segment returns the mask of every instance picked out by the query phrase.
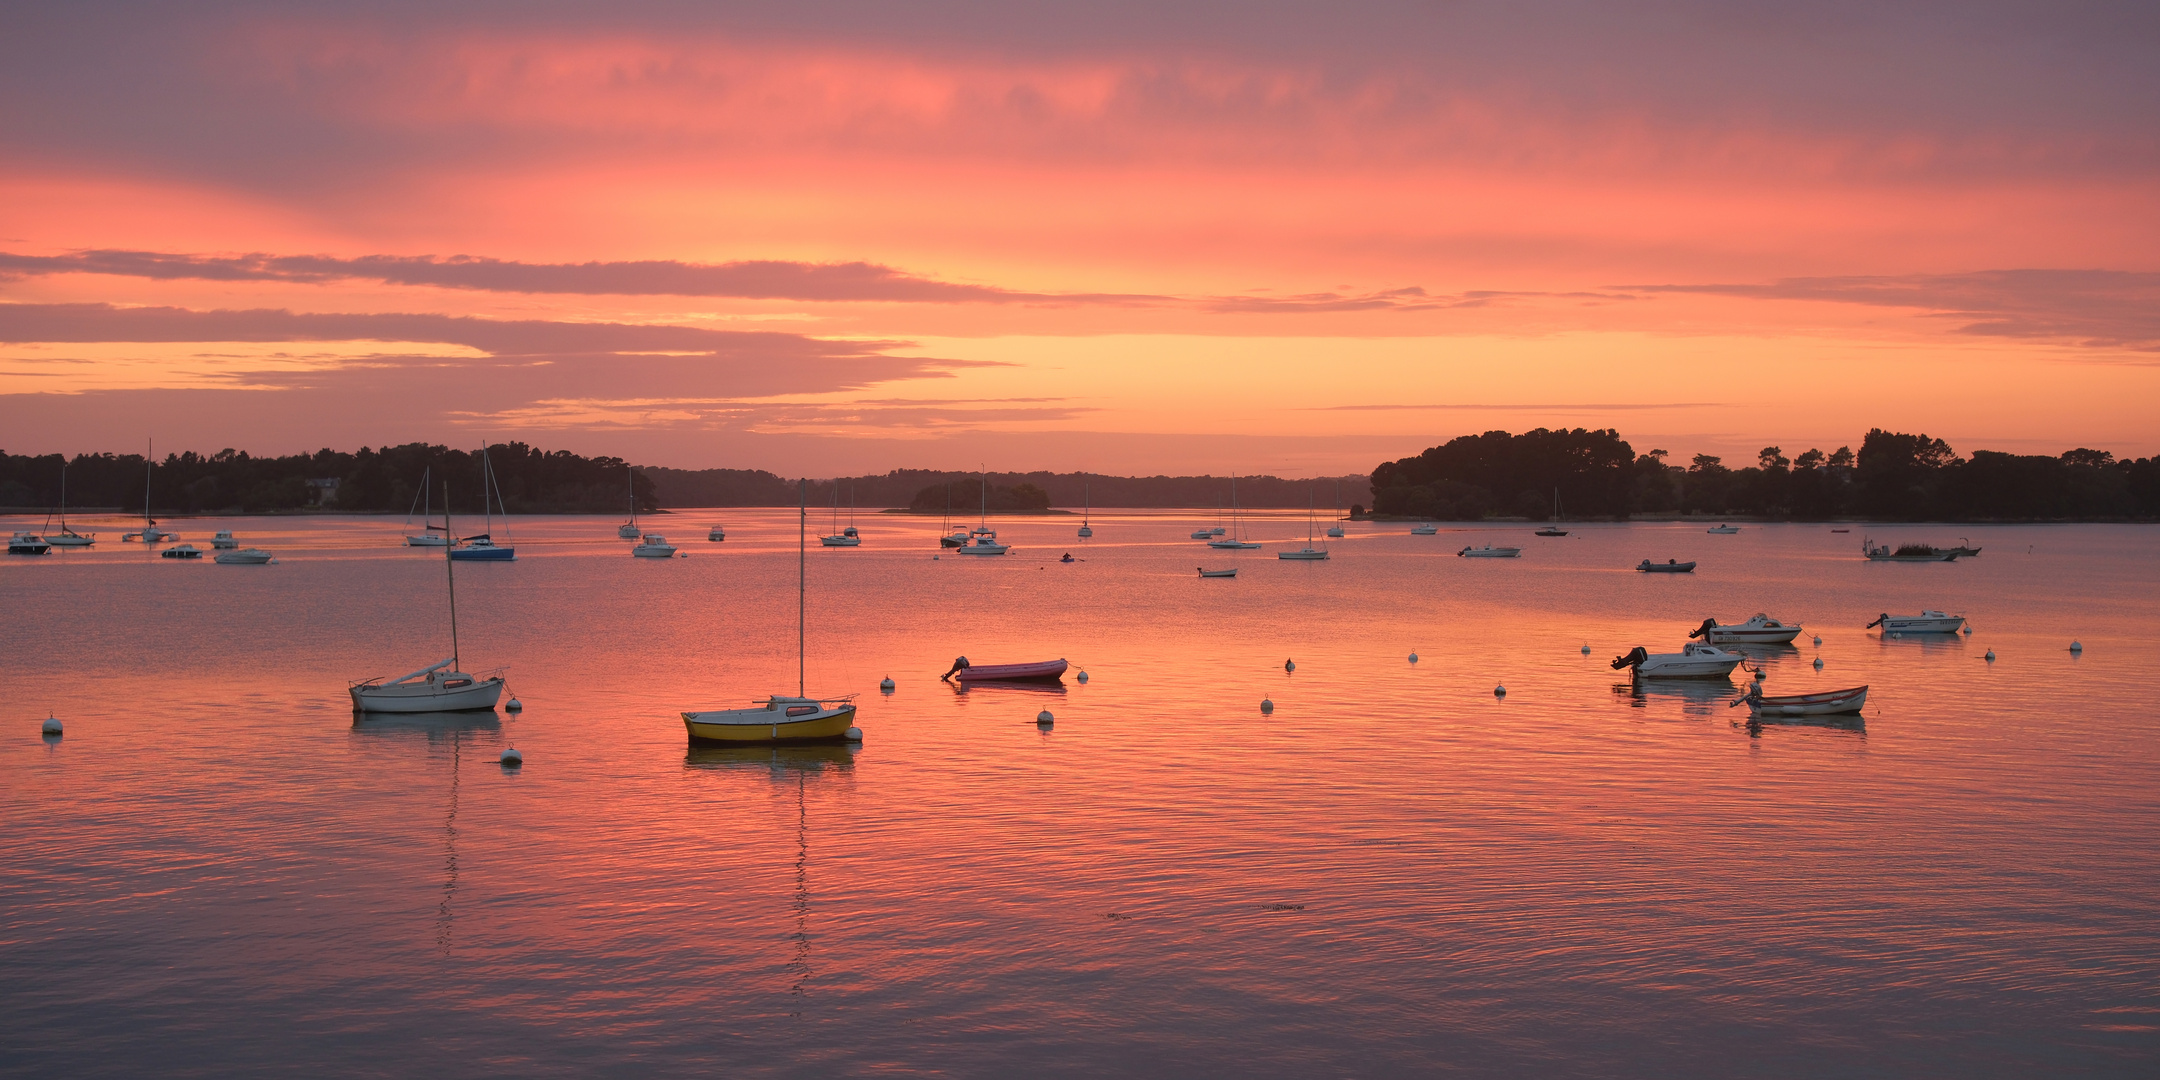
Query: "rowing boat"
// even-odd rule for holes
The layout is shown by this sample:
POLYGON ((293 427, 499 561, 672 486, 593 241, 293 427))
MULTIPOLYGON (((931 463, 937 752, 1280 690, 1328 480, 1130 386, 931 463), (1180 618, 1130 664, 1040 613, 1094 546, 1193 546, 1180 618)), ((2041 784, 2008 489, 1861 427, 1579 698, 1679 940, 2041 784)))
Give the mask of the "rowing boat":
POLYGON ((1728 707, 1747 706, 1751 716, 1761 717, 1851 714, 1861 712, 1866 700, 1868 686, 1801 695, 1771 696, 1761 694, 1759 684, 1751 687, 1749 694, 1730 703, 1728 707))

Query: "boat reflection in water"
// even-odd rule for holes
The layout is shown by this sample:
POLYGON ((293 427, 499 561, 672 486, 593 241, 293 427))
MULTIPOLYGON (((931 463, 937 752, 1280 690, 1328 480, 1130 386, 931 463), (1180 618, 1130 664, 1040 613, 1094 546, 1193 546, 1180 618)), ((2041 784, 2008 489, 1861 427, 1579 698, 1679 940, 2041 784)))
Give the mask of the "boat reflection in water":
POLYGON ((763 772, 780 791, 792 788, 796 846, 793 863, 794 886, 791 901, 796 927, 792 935, 793 955, 786 966, 791 978, 792 1016, 800 1017, 803 1000, 813 975, 808 920, 812 899, 809 880, 810 856, 807 789, 811 781, 851 773, 859 745, 771 745, 751 747, 693 746, 685 753, 686 770, 721 773, 763 772))
POLYGON ((981 680, 965 681, 953 680, 949 684, 956 695, 964 696, 973 691, 993 690, 998 691, 1019 691, 1038 694, 1065 695, 1069 690, 1063 683, 1055 682, 1000 680, 981 680))
POLYGON ((1733 697, 1736 688, 1729 678, 1683 680, 1636 680, 1626 683, 1612 684, 1611 689, 1616 696, 1628 698, 1630 708, 1647 708, 1653 701, 1679 701, 1683 715, 1711 715, 1714 708, 1720 708, 1733 697))
POLYGON ((455 900, 459 884, 458 819, 463 745, 469 741, 501 741, 486 737, 499 735, 502 727, 499 717, 493 711, 401 714, 356 713, 351 732, 362 739, 424 739, 431 747, 448 744, 450 772, 442 819, 442 885, 434 927, 436 947, 446 957, 454 945, 455 900))
POLYGON ((1864 738, 1866 734, 1865 719, 1859 714, 1837 714, 1810 716, 1763 716, 1734 721, 1735 725, 1743 727, 1751 737, 1759 737, 1765 728, 1814 728, 1854 734, 1864 738))

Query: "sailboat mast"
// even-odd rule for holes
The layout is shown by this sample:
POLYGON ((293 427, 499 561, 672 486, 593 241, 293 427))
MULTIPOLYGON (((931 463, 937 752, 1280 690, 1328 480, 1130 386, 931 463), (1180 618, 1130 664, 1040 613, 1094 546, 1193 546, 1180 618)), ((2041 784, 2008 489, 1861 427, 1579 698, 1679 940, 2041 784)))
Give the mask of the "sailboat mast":
MULTIPOLYGON (((446 577, 449 599, 450 625, 453 649, 453 670, 461 670, 455 605, 454 568, 455 560, 451 553, 455 545, 445 545, 446 577)), ((446 504, 445 527, 446 536, 450 533, 450 506, 448 486, 446 481, 444 485, 446 504)))
POLYGON ((798 697, 806 696, 806 549, 807 525, 807 478, 800 478, 800 485, 798 553, 799 560, 798 575, 798 697))
POLYGON ((150 515, 150 497, 151 469, 154 458, 154 439, 148 441, 148 448, 146 452, 145 518, 146 522, 146 528, 155 524, 150 515))

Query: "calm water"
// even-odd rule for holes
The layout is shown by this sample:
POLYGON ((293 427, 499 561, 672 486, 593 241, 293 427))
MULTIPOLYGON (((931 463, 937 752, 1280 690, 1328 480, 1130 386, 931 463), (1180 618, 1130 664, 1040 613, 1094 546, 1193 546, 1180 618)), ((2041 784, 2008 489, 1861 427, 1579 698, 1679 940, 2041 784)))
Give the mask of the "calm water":
MULTIPOLYGON (((862 515, 863 549, 809 551, 810 692, 861 694, 862 748, 687 752, 678 713, 795 687, 794 512, 729 510, 659 519, 691 558, 634 561, 606 519, 520 519, 515 564, 458 566, 465 666, 505 666, 522 715, 353 722, 345 681, 415 669, 448 653, 440 556, 394 546, 399 519, 177 521, 189 541, 229 526, 282 558, 262 568, 161 561, 103 524, 97 549, 0 562, 10 633, 0 664, 0 1069, 14 1075, 1381 1075, 2142 1076, 2160 1062, 2160 639, 2160 531, 2114 526, 1875 529, 1877 539, 1973 539, 1985 554, 1950 565, 1869 565, 1856 557, 1861 528, 1593 526, 1546 541, 1520 527, 1411 537, 1403 525, 1355 526, 1323 564, 1204 549, 1181 517, 1104 513, 1085 543, 1066 519, 999 522, 1014 556, 932 559, 939 521, 862 515), (1771 693, 1871 684, 1864 723, 1746 729, 1726 684, 1632 692, 1606 663, 1635 643, 1667 651, 1706 615, 1733 622, 1759 610, 1807 625, 1798 647, 1764 655, 1771 693), (935 678, 960 653, 980 663, 1066 656, 1092 677, 1057 691, 953 690, 935 678), (1970 638, 1885 640, 1860 630, 1876 613, 1925 607, 1970 615, 1970 638), (1453 558, 1488 538, 1529 545, 1518 562, 1453 558), (1630 573, 1643 557, 1703 560, 1692 577, 1630 573), (1241 566, 1238 580, 1197 580, 1198 564, 1241 566), (61 740, 36 734, 48 710, 67 723, 61 740), (528 764, 506 772, 495 758, 514 743, 528 764)), ((1303 540, 1304 522, 1261 518, 1258 538, 1303 540)))

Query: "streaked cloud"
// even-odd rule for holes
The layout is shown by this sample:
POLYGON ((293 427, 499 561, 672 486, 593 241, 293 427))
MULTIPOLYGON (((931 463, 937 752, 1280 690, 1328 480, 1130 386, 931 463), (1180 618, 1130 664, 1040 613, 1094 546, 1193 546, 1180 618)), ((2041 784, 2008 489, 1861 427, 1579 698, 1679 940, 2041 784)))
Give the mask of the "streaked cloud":
POLYGON ((2090 347, 2160 350, 2160 273, 2096 269, 2017 269, 1948 274, 1868 275, 1787 278, 1766 284, 1639 285, 1624 288, 1647 294, 1691 293, 1790 301, 1813 301, 1911 309, 1930 318, 1955 323, 1958 334, 1989 337, 2063 339, 2090 347))

